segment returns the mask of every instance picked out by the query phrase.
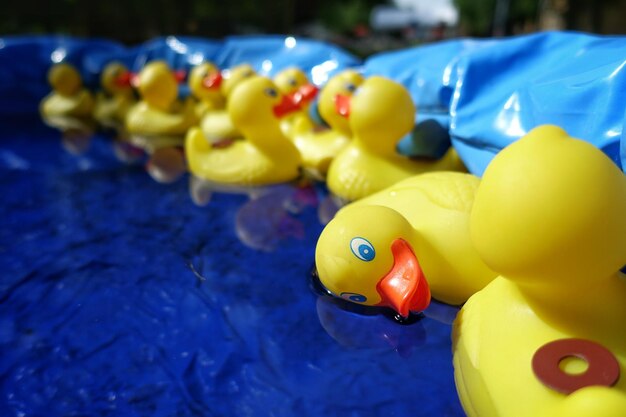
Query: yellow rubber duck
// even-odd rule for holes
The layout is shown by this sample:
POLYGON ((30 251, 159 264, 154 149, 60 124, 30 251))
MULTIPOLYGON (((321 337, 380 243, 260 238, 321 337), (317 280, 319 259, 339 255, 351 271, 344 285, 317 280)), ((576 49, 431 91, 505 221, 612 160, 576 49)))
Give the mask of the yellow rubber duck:
POLYGON ((185 150, 191 172, 198 177, 214 182, 245 186, 270 184, 284 182, 297 178, 300 174, 301 159, 298 150, 282 133, 278 118, 285 112, 294 108, 287 96, 281 96, 273 82, 266 78, 257 76, 243 82, 233 91, 227 105, 228 113, 234 124, 242 133, 245 140, 236 142, 225 148, 214 148, 207 142, 201 129, 193 128, 188 132, 185 145, 185 150))
POLYGON ((472 175, 454 172, 433 172, 410 177, 384 190, 342 208, 322 232, 316 247, 316 263, 320 280, 325 287, 338 296, 364 305, 381 305, 393 308, 401 315, 407 317, 410 311, 419 312, 428 305, 431 293, 437 300, 456 305, 461 304, 495 278, 496 274, 482 262, 470 240, 469 225, 470 212, 480 179, 472 175))
POLYGON ((308 114, 309 105, 317 93, 317 87, 310 83, 305 73, 300 69, 296 67, 289 67, 277 73, 273 80, 279 91, 285 95, 291 95, 299 105, 300 109, 286 116, 281 119, 281 127, 286 136, 291 137, 291 132, 293 125, 303 123, 312 128, 316 125, 308 114))
POLYGON ((189 76, 188 84, 191 92, 199 101, 196 107, 196 116, 200 119, 211 111, 224 109, 225 103, 225 99, 221 92, 222 76, 218 67, 211 62, 205 62, 194 67, 189 76))
POLYGON ((349 201, 359 199, 383 189, 401 180, 414 175, 430 171, 443 170, 464 170, 456 152, 450 151, 439 160, 411 160, 396 153, 396 143, 414 127, 415 107, 408 91, 401 85, 389 79, 378 76, 373 76, 365 80, 354 96, 338 103, 339 112, 349 118, 350 129, 353 133, 352 140, 337 156, 330 165, 327 179, 329 188, 336 196, 349 201))
POLYGON ((197 122, 195 115, 194 104, 192 100, 188 100, 183 103, 177 102, 178 88, 178 81, 170 69, 164 61, 152 61, 143 68, 138 77, 137 82, 141 100, 129 110, 126 120, 126 127, 131 136, 131 142, 145 149, 150 153, 157 149, 173 146, 182 146, 186 131, 197 122))
POLYGON ((52 92, 43 99, 40 106, 40 111, 46 122, 57 128, 75 128, 79 129, 91 119, 94 102, 92 94, 83 87, 81 77, 79 73, 71 64, 65 63, 60 63, 52 66, 48 73, 48 81, 52 88, 52 92))
POLYGON ((560 127, 546 125, 535 129, 500 152, 488 166, 477 192, 470 220, 471 237, 482 259, 500 276, 468 300, 456 318, 453 335, 454 366, 457 389, 464 408, 468 416, 546 416, 621 416, 626 415, 626 311, 626 277, 618 271, 626 264, 626 177, 604 154, 589 143, 569 137, 560 127))
MULTIPOLYGON (((200 125, 201 129, 204 134, 207 141, 212 144, 241 137, 241 133, 237 129, 231 119, 226 109, 216 109, 206 113, 202 119, 200 125)), ((231 94, 239 83, 257 74, 249 64, 242 64, 222 72, 223 81, 221 81, 220 90, 223 97, 228 102, 231 94)))
POLYGON ((354 70, 346 70, 331 78, 321 91, 318 106, 321 115, 329 125, 331 129, 320 129, 309 119, 300 118, 295 120, 288 132, 288 136, 292 139, 300 151, 302 156, 305 169, 314 177, 323 179, 326 175, 331 162, 346 146, 350 142, 351 132, 347 119, 339 113, 340 103, 344 103, 364 81, 363 76, 354 70))
POLYGON ((115 61, 106 65, 101 74, 101 84, 103 91, 96 96, 96 102, 94 110, 94 117, 100 124, 104 126, 118 129, 123 127, 129 109, 135 104, 135 100, 131 84, 131 73, 126 66, 119 62, 115 61))

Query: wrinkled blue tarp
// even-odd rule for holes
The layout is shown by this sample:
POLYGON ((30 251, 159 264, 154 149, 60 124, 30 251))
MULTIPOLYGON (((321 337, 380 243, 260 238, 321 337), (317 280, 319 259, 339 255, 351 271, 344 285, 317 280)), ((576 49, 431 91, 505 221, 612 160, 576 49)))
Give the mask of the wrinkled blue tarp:
MULTIPOLYGON (((505 146, 518 139, 534 127, 546 123, 560 125, 571 135, 588 141, 600 148, 620 166, 619 150, 623 129, 626 104, 626 37, 603 37, 577 33, 550 32, 495 40, 456 40, 375 56, 364 62, 367 74, 383 74, 400 82, 408 87, 418 107, 417 123, 433 118, 449 131, 453 144, 472 173, 481 175, 491 158, 505 146)), ((622 156, 626 159, 626 152, 622 143, 622 156)))

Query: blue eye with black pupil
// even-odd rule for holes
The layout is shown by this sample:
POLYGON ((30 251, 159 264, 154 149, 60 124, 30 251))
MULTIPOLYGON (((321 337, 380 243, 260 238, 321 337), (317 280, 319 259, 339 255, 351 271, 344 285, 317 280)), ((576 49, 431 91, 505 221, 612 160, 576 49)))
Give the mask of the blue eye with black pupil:
POLYGON ((375 257, 375 250, 373 246, 370 242, 363 238, 359 237, 356 237, 351 240, 350 245, 351 250, 354 255, 359 259, 366 262, 372 261, 375 257))
POLYGON ((367 301, 367 297, 363 295, 356 293, 347 292, 343 292, 340 294, 341 298, 354 302, 361 303, 367 301))

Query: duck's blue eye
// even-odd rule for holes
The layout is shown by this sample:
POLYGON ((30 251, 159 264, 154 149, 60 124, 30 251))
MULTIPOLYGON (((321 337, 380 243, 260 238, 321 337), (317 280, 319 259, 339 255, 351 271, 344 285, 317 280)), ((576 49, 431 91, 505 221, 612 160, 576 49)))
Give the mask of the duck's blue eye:
POLYGON ((363 238, 359 237, 356 237, 351 240, 350 245, 352 253, 359 259, 367 262, 373 260, 375 257, 375 251, 373 246, 370 242, 363 238))
POLYGON ((367 301, 367 297, 363 295, 356 293, 346 292, 342 292, 340 295, 342 298, 353 302, 362 303, 366 301, 367 301))
POLYGON ((346 90, 350 92, 352 92, 356 91, 357 88, 355 84, 351 83, 347 83, 345 86, 346 90))

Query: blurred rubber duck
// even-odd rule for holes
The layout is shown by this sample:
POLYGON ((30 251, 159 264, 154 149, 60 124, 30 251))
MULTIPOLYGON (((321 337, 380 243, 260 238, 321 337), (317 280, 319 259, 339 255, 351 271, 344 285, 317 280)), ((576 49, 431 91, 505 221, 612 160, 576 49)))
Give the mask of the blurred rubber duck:
POLYGON ((183 152, 180 148, 184 143, 185 134, 189 128, 197 123, 194 100, 189 98, 183 102, 177 101, 178 91, 178 83, 181 79, 182 73, 174 74, 164 61, 152 61, 144 67, 132 84, 137 86, 141 100, 129 110, 126 120, 126 127, 130 137, 130 142, 150 154, 146 168, 151 177, 156 181, 162 183, 170 183, 181 177, 186 172, 186 165, 183 152))
POLYGON ((480 180, 473 175, 454 172, 434 172, 411 177, 377 193, 342 208, 322 232, 316 247, 316 263, 321 283, 335 295, 360 304, 389 307, 405 318, 412 312, 420 312, 428 306, 431 295, 440 301, 456 305, 461 304, 495 278, 496 274, 486 266, 471 243, 468 225, 475 192, 480 180))
POLYGON ((291 113, 281 119, 281 127, 286 136, 291 137, 291 132, 293 125, 303 123, 312 128, 316 125, 309 115, 309 108, 310 104, 317 94, 318 90, 316 86, 310 83, 305 73, 300 69, 296 67, 288 67, 277 74, 273 79, 279 91, 285 95, 291 95, 294 100, 299 106, 299 110, 291 113))
POLYGON ((94 106, 94 100, 92 95, 87 89, 83 88, 81 76, 77 70, 69 63, 60 63, 52 66, 48 72, 48 81, 52 88, 52 92, 45 97, 40 104, 40 111, 43 121, 49 126, 59 130, 61 134, 61 142, 66 151, 77 156, 87 150, 90 145, 92 136, 95 130, 95 123, 92 113, 94 106))
POLYGON ((297 178, 300 174, 301 159, 298 150, 283 134, 280 128, 279 117, 296 108, 287 96, 280 95, 274 83, 266 78, 257 76, 243 82, 232 92, 227 105, 228 113, 234 124, 242 133, 245 140, 235 142, 226 148, 213 148, 206 140, 202 130, 194 128, 188 132, 185 145, 185 150, 191 171, 194 175, 213 182, 241 185, 260 185, 284 182, 297 178))
POLYGON ((81 76, 73 65, 66 63, 60 63, 52 66, 48 73, 48 81, 53 91, 43 99, 40 106, 40 110, 45 119, 60 118, 75 118, 81 120, 91 119, 92 112, 94 105, 93 96, 87 89, 83 88, 81 76))
POLYGON ((626 277, 618 271, 626 264, 626 177, 602 152, 586 142, 569 137, 560 127, 547 125, 536 128, 500 152, 488 166, 477 192, 470 222, 470 233, 479 255, 500 276, 469 299, 456 318, 453 335, 455 379, 462 404, 468 416, 626 416, 626 376, 619 374, 626 369, 626 333, 623 328, 626 317, 626 277))
POLYGON ((136 82, 141 97, 140 101, 129 110, 126 120, 126 127, 132 138, 132 142, 145 149, 150 153, 160 148, 174 146, 181 146, 184 141, 184 136, 188 129, 197 122, 193 100, 188 100, 183 103, 177 102, 178 90, 178 80, 164 61, 152 61, 145 66, 139 74, 136 82))
MULTIPOLYGON (((241 132, 237 129, 232 121, 228 112, 225 108, 220 109, 215 109, 206 113, 202 119, 200 125, 201 129, 204 134, 207 141, 211 144, 217 144, 221 142, 228 141, 241 137, 241 132)), ((234 90, 236 86, 244 80, 257 74, 249 64, 241 64, 223 72, 220 84, 220 90, 227 103, 231 94, 234 90)))
POLYGON ((464 168, 457 154, 452 150, 439 160, 411 160, 398 154, 395 149, 397 142, 413 128, 414 124, 415 107, 408 91, 401 85, 389 79, 377 75, 366 79, 355 95, 338 103, 338 111, 349 119, 350 128, 353 134, 352 140, 331 163, 327 178, 329 189, 336 195, 347 201, 356 200, 381 190, 401 180, 414 175, 430 171, 443 170, 463 170, 464 168))
POLYGON ((346 70, 331 78, 321 91, 318 103, 319 110, 323 118, 329 125, 331 129, 320 129, 309 119, 297 119, 293 124, 288 136, 292 139, 302 154, 304 168, 315 178, 324 180, 331 162, 346 146, 350 142, 351 132, 347 119, 340 114, 340 103, 344 103, 364 81, 363 76, 354 70, 346 70))
POLYGON ((126 66, 119 62, 115 61, 106 65, 102 72, 100 81, 103 91, 96 96, 96 102, 94 110, 94 117, 102 126, 118 129, 123 128, 128 111, 135 104, 135 100, 131 82, 132 74, 126 66))
POLYGON ((198 100, 196 107, 196 115, 200 121, 208 112, 218 110, 223 110, 225 106, 225 99, 221 92, 222 76, 218 67, 211 62, 205 62, 194 67, 191 72, 189 77, 188 84, 191 92, 198 100))

